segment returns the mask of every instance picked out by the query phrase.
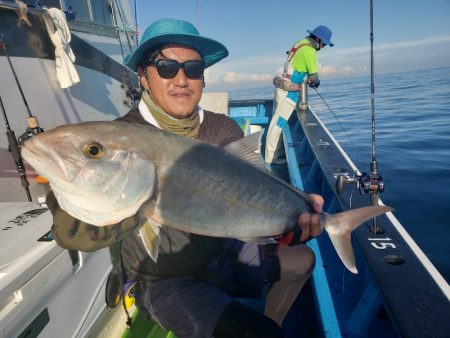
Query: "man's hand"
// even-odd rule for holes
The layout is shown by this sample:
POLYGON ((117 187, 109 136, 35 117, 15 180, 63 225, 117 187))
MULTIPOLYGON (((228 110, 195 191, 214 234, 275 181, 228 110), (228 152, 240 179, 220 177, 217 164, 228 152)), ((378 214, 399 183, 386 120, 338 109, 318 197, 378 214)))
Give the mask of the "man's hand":
POLYGON ((323 211, 324 200, 322 196, 314 194, 310 194, 309 199, 310 203, 313 209, 316 213, 313 214, 309 213, 301 213, 298 219, 298 224, 301 228, 301 232, 300 241, 303 242, 307 240, 311 237, 315 237, 319 236, 322 232, 322 228, 320 224, 320 220, 319 213, 322 213, 323 211))
POLYGON ((273 84, 278 88, 287 91, 299 91, 301 90, 301 86, 295 83, 288 80, 286 80, 278 76, 276 76, 273 80, 273 84))
POLYGON ((309 82, 309 87, 315 89, 319 87, 320 86, 320 82, 318 79, 317 82, 309 82))

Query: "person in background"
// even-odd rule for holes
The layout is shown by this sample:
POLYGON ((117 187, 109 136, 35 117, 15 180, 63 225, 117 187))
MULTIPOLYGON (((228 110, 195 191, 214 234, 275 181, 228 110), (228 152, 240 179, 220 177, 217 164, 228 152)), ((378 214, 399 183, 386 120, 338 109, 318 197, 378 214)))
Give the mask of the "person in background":
MULTIPOLYGON (((279 244, 262 246, 233 239, 199 236, 162 226, 160 233, 161 237, 158 260, 154 262, 148 254, 138 233, 132 230, 111 238, 96 236, 94 245, 89 245, 90 250, 108 246, 115 240, 120 239, 121 264, 127 279, 140 283, 140 292, 136 295, 138 307, 165 329, 171 330, 178 338, 190 337, 197 338, 282 337, 281 323, 312 271, 315 263, 314 253, 305 245, 287 245, 279 244), (267 293, 264 314, 238 301, 237 297, 261 297, 263 287, 268 281, 270 285, 267 293)), ((229 117, 204 110, 198 105, 205 85, 203 73, 205 69, 228 55, 227 49, 217 41, 200 35, 194 26, 189 22, 171 19, 162 19, 151 24, 145 31, 137 48, 124 62, 130 69, 137 72, 144 90, 139 105, 117 120, 147 125, 220 146, 224 146, 243 137, 242 129, 229 117)), ((54 216, 53 232, 60 246, 73 248, 74 231, 67 235, 63 230, 75 220, 60 209, 55 199, 50 194, 48 204, 54 216)), ((318 236, 322 231, 317 214, 302 213, 298 219, 298 231, 301 241, 318 236)), ((321 196, 309 195, 314 212, 322 212, 323 200, 321 196)), ((135 219, 124 219, 122 229, 134 229, 135 219)), ((78 222, 78 230, 88 225, 78 222)))
POLYGON ((331 41, 332 32, 327 26, 318 26, 313 31, 307 30, 310 35, 299 41, 289 50, 281 81, 276 81, 274 109, 274 113, 267 133, 265 149, 265 162, 268 163, 280 164, 286 161, 283 157, 284 153, 281 144, 281 135, 283 126, 286 124, 298 101, 298 90, 300 83, 307 82, 311 88, 318 88, 320 84, 317 62, 317 51, 328 45, 332 47, 334 45, 331 41))

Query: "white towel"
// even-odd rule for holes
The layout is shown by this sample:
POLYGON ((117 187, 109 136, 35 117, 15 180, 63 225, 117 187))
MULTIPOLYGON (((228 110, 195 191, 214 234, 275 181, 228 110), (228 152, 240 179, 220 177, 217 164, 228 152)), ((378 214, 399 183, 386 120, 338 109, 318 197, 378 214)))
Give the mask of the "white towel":
POLYGON ((75 56, 70 46, 71 34, 66 21, 65 14, 60 9, 54 8, 45 9, 49 15, 44 17, 48 33, 55 47, 55 58, 56 72, 61 88, 67 88, 80 81, 78 74, 74 66, 75 56))

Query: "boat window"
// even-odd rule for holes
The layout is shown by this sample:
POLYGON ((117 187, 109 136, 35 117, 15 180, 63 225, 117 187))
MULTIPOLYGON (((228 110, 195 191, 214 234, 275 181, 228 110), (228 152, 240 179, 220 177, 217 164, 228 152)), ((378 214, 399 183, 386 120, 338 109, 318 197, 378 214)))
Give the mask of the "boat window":
POLYGON ((97 23, 103 25, 112 26, 112 12, 111 7, 108 0, 62 0, 63 6, 63 10, 67 13, 72 15, 76 21, 84 21, 97 23))
POLYGON ((107 25, 111 26, 112 24, 112 12, 111 7, 108 0, 93 0, 92 3, 93 15, 94 21, 107 25))

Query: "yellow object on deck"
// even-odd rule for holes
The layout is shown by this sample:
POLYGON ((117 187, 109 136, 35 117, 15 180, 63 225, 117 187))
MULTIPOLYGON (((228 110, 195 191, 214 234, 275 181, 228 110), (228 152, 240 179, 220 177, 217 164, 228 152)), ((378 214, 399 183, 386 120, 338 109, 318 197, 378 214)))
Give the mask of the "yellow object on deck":
POLYGON ((124 331, 121 338, 177 338, 171 331, 167 331, 162 328, 152 320, 148 319, 145 313, 141 312, 136 309, 132 316, 132 325, 124 331))

